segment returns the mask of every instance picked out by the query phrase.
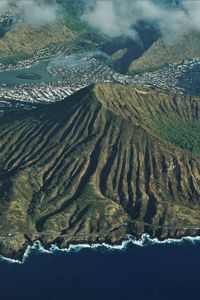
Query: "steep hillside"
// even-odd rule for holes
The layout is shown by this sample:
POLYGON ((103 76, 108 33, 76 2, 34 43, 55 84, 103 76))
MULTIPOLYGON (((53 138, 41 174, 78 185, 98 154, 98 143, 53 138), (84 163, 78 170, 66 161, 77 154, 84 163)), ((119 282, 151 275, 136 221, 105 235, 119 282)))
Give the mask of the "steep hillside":
POLYGON ((52 44, 67 43, 72 43, 76 41, 77 35, 70 30, 67 26, 60 24, 53 24, 40 27, 42 26, 37 27, 33 27, 25 25, 20 25, 6 33, 2 39, 0 39, 0 54, 1 60, 7 58, 11 58, 10 59, 18 57, 28 56, 32 54, 37 50, 48 46, 52 44))
MULTIPOLYGON (((13 257, 17 256, 31 240, 40 239, 46 246, 55 241, 62 247, 66 247, 69 243, 106 241, 112 243, 120 242, 129 233, 137 236, 145 232, 160 238, 177 237, 188 234, 198 234, 200 226, 200 149, 192 149, 193 153, 181 145, 182 149, 172 140, 165 141, 159 131, 160 126, 165 127, 172 118, 179 118, 182 130, 187 126, 187 122, 199 124, 200 99, 166 94, 136 87, 102 84, 83 89, 60 103, 52 104, 33 111, 5 117, 0 120, 0 235, 1 253, 13 257)), ((196 140, 200 140, 199 134, 196 140)))
POLYGON ((179 41, 171 45, 169 44, 161 38, 154 42, 152 46, 142 55, 137 59, 133 61, 129 68, 129 72, 138 71, 150 70, 161 67, 166 64, 178 63, 185 59, 188 59, 200 57, 200 34, 197 32, 191 32, 185 36, 179 41))
POLYGON ((56 21, 45 25, 29 25, 23 21, 23 16, 4 33, 0 39, 0 62, 6 63, 7 62, 11 62, 30 57, 38 50, 55 45, 59 48, 63 45, 67 48, 72 48, 78 44, 81 45, 85 44, 90 45, 95 44, 99 38, 99 35, 94 33, 91 29, 87 28, 80 20, 76 13, 71 7, 68 3, 67 8, 63 8, 63 6, 56 1, 52 1, 57 3, 57 17, 56 21))

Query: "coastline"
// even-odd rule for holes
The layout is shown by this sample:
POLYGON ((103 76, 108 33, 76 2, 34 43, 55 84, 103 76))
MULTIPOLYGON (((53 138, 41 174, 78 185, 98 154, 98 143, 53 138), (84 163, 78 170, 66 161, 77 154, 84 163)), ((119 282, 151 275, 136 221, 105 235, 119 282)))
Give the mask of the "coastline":
POLYGON ((45 253, 51 255, 57 252, 64 252, 68 253, 72 252, 76 253, 81 251, 85 249, 89 249, 93 250, 104 249, 108 251, 125 251, 130 244, 134 245, 137 247, 145 247, 157 245, 170 244, 180 244, 188 242, 192 244, 200 243, 200 236, 184 236, 180 238, 174 238, 160 239, 156 237, 151 238, 148 233, 145 233, 140 236, 140 238, 135 238, 137 237, 131 235, 127 235, 127 239, 122 241, 121 243, 111 244, 106 242, 100 243, 90 243, 92 244, 84 243, 75 243, 71 244, 66 248, 60 248, 55 244, 51 244, 50 248, 45 248, 39 240, 34 241, 33 245, 28 245, 23 251, 21 250, 19 254, 19 258, 11 258, 1 255, 0 256, 0 263, 5 262, 19 264, 24 264, 31 255, 32 251, 36 251, 39 253, 45 253))
POLYGON ((33 248, 34 249, 51 254, 53 250, 64 251, 70 252, 78 249, 89 248, 104 248, 113 250, 117 249, 121 250, 126 249, 127 245, 130 243, 137 246, 146 246, 156 244, 181 243, 186 240, 193 241, 200 241, 200 229, 196 227, 191 228, 183 227, 163 227, 145 223, 137 222, 134 223, 126 223, 116 228, 116 230, 109 232, 94 233, 72 235, 64 233, 62 235, 47 237, 48 232, 40 232, 38 235, 32 236, 26 233, 23 234, 18 238, 22 240, 18 246, 13 247, 15 242, 15 236, 11 236, 11 241, 9 237, 7 246, 5 242, 1 242, 0 247, 0 259, 6 260, 13 262, 23 263, 33 248))

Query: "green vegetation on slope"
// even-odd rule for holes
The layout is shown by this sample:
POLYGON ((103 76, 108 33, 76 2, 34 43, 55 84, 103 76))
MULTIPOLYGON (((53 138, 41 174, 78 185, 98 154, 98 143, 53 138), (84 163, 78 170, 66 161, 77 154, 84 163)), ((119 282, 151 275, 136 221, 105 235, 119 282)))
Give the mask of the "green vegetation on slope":
POLYGON ((46 245, 56 242, 62 247, 66 247, 69 242, 100 242, 104 241, 115 243, 125 238, 127 233, 138 235, 145 232, 163 238, 171 236, 179 237, 185 234, 196 234, 200 223, 200 174, 199 155, 188 152, 175 145, 167 143, 156 134, 155 125, 159 119, 162 124, 173 114, 184 121, 195 119, 199 121, 199 98, 192 98, 167 94, 131 86, 101 84, 83 89, 60 103, 51 104, 30 112, 6 116, 0 120, 0 236, 5 232, 18 233, 12 240, 0 238, 0 252, 13 256, 28 243, 23 234, 27 232, 32 240, 39 239, 46 245))
POLYGON ((200 152, 200 128, 199 113, 200 99, 196 97, 192 98, 179 96, 180 95, 167 94, 161 91, 143 87, 142 85, 137 85, 124 88, 120 86, 115 86, 113 91, 109 85, 107 93, 105 87, 101 95, 101 89, 99 89, 100 92, 99 97, 105 99, 110 98, 117 92, 115 100, 115 107, 119 106, 118 110, 120 111, 120 107, 123 108, 123 112, 137 124, 142 126, 152 134, 154 134, 171 143, 186 150, 193 152, 200 152), (135 106, 133 107, 129 104, 131 103, 135 106), (133 98, 133 90, 135 94, 133 98))
POLYGON ((185 36, 181 40, 177 42, 172 45, 168 44, 165 40, 161 38, 156 41, 141 57, 134 61, 132 63, 129 68, 129 72, 144 71, 157 69, 167 64, 175 63, 179 63, 185 59, 190 59, 200 57, 200 32, 191 32, 185 36))
POLYGON ((42 26, 37 27, 33 27, 25 25, 20 25, 14 28, 10 31, 6 33, 2 39, 0 39, 0 61, 3 62, 8 61, 6 62, 11 62, 14 60, 18 60, 22 58, 26 58, 33 54, 36 50, 47 47, 52 44, 61 44, 63 43, 71 45, 75 42, 77 37, 76 34, 71 31, 65 26, 61 24, 53 24, 40 27, 42 26))
POLYGON ((155 125, 157 125, 155 129, 158 135, 162 137, 163 139, 168 141, 186 150, 196 153, 200 153, 200 122, 195 121, 195 122, 189 121, 191 120, 186 121, 181 119, 175 118, 171 117, 173 118, 167 120, 167 122, 163 123, 159 122, 155 125))
POLYGON ((21 59, 25 59, 31 57, 34 53, 37 50, 48 47, 52 45, 58 45, 59 48, 63 45, 67 48, 71 48, 84 45, 85 46, 91 47, 102 42, 102 37, 96 32, 91 29, 81 22, 77 15, 72 10, 68 9, 64 10, 60 5, 59 7, 58 12, 58 17, 56 23, 49 24, 42 26, 32 26, 22 23, 17 24, 6 33, 0 40, 0 63, 12 63, 16 62, 21 59))

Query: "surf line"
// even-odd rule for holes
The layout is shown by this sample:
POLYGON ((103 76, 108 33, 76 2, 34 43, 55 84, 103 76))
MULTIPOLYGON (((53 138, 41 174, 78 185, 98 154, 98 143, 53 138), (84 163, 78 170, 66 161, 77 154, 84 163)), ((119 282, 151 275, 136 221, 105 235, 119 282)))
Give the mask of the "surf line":
POLYGON ((9 263, 21 264, 25 263, 28 258, 30 257, 32 252, 36 251, 40 253, 49 254, 51 255, 57 252, 63 252, 70 253, 74 252, 77 253, 84 249, 105 249, 111 251, 120 250, 118 251, 126 250, 128 245, 134 245, 140 247, 146 247, 154 245, 165 244, 181 244, 187 242, 193 244, 200 243, 200 236, 195 237, 187 236, 180 239, 175 239, 169 238, 162 241, 156 238, 150 238, 149 234, 142 234, 141 238, 137 239, 133 236, 129 235, 127 236, 127 240, 125 240, 119 245, 111 245, 106 243, 86 244, 81 244, 71 245, 67 248, 60 249, 56 244, 52 244, 49 250, 45 249, 42 245, 40 241, 35 241, 32 246, 28 246, 25 252, 21 261, 0 256, 0 261, 5 261, 9 263))

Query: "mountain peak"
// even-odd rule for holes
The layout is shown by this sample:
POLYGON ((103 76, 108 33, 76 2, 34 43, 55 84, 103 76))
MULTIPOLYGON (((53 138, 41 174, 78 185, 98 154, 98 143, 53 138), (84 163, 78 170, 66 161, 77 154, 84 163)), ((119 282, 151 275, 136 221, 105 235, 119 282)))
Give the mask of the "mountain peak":
POLYGON ((0 253, 12 256, 27 245, 25 233, 33 240, 39 239, 46 245, 56 242, 62 247, 66 247, 69 242, 92 242, 107 241, 115 244, 125 238, 127 233, 138 235, 144 232, 164 238, 171 235, 181 237, 185 232, 176 228, 191 228, 199 226, 200 211, 196 209, 200 196, 199 181, 200 175, 199 171, 200 145, 194 144, 194 149, 187 149, 187 144, 183 140, 184 134, 177 136, 175 141, 170 137, 170 132, 180 126, 191 130, 186 140, 192 139, 192 124, 199 121, 199 98, 191 98, 149 91, 138 87, 106 84, 96 84, 81 90, 62 102, 49 105, 29 113, 18 115, 14 118, 2 120, 0 126, 0 174, 1 178, 0 195, 0 210, 4 212, 1 217, 0 230, 17 233, 11 244, 0 244, 0 253))

